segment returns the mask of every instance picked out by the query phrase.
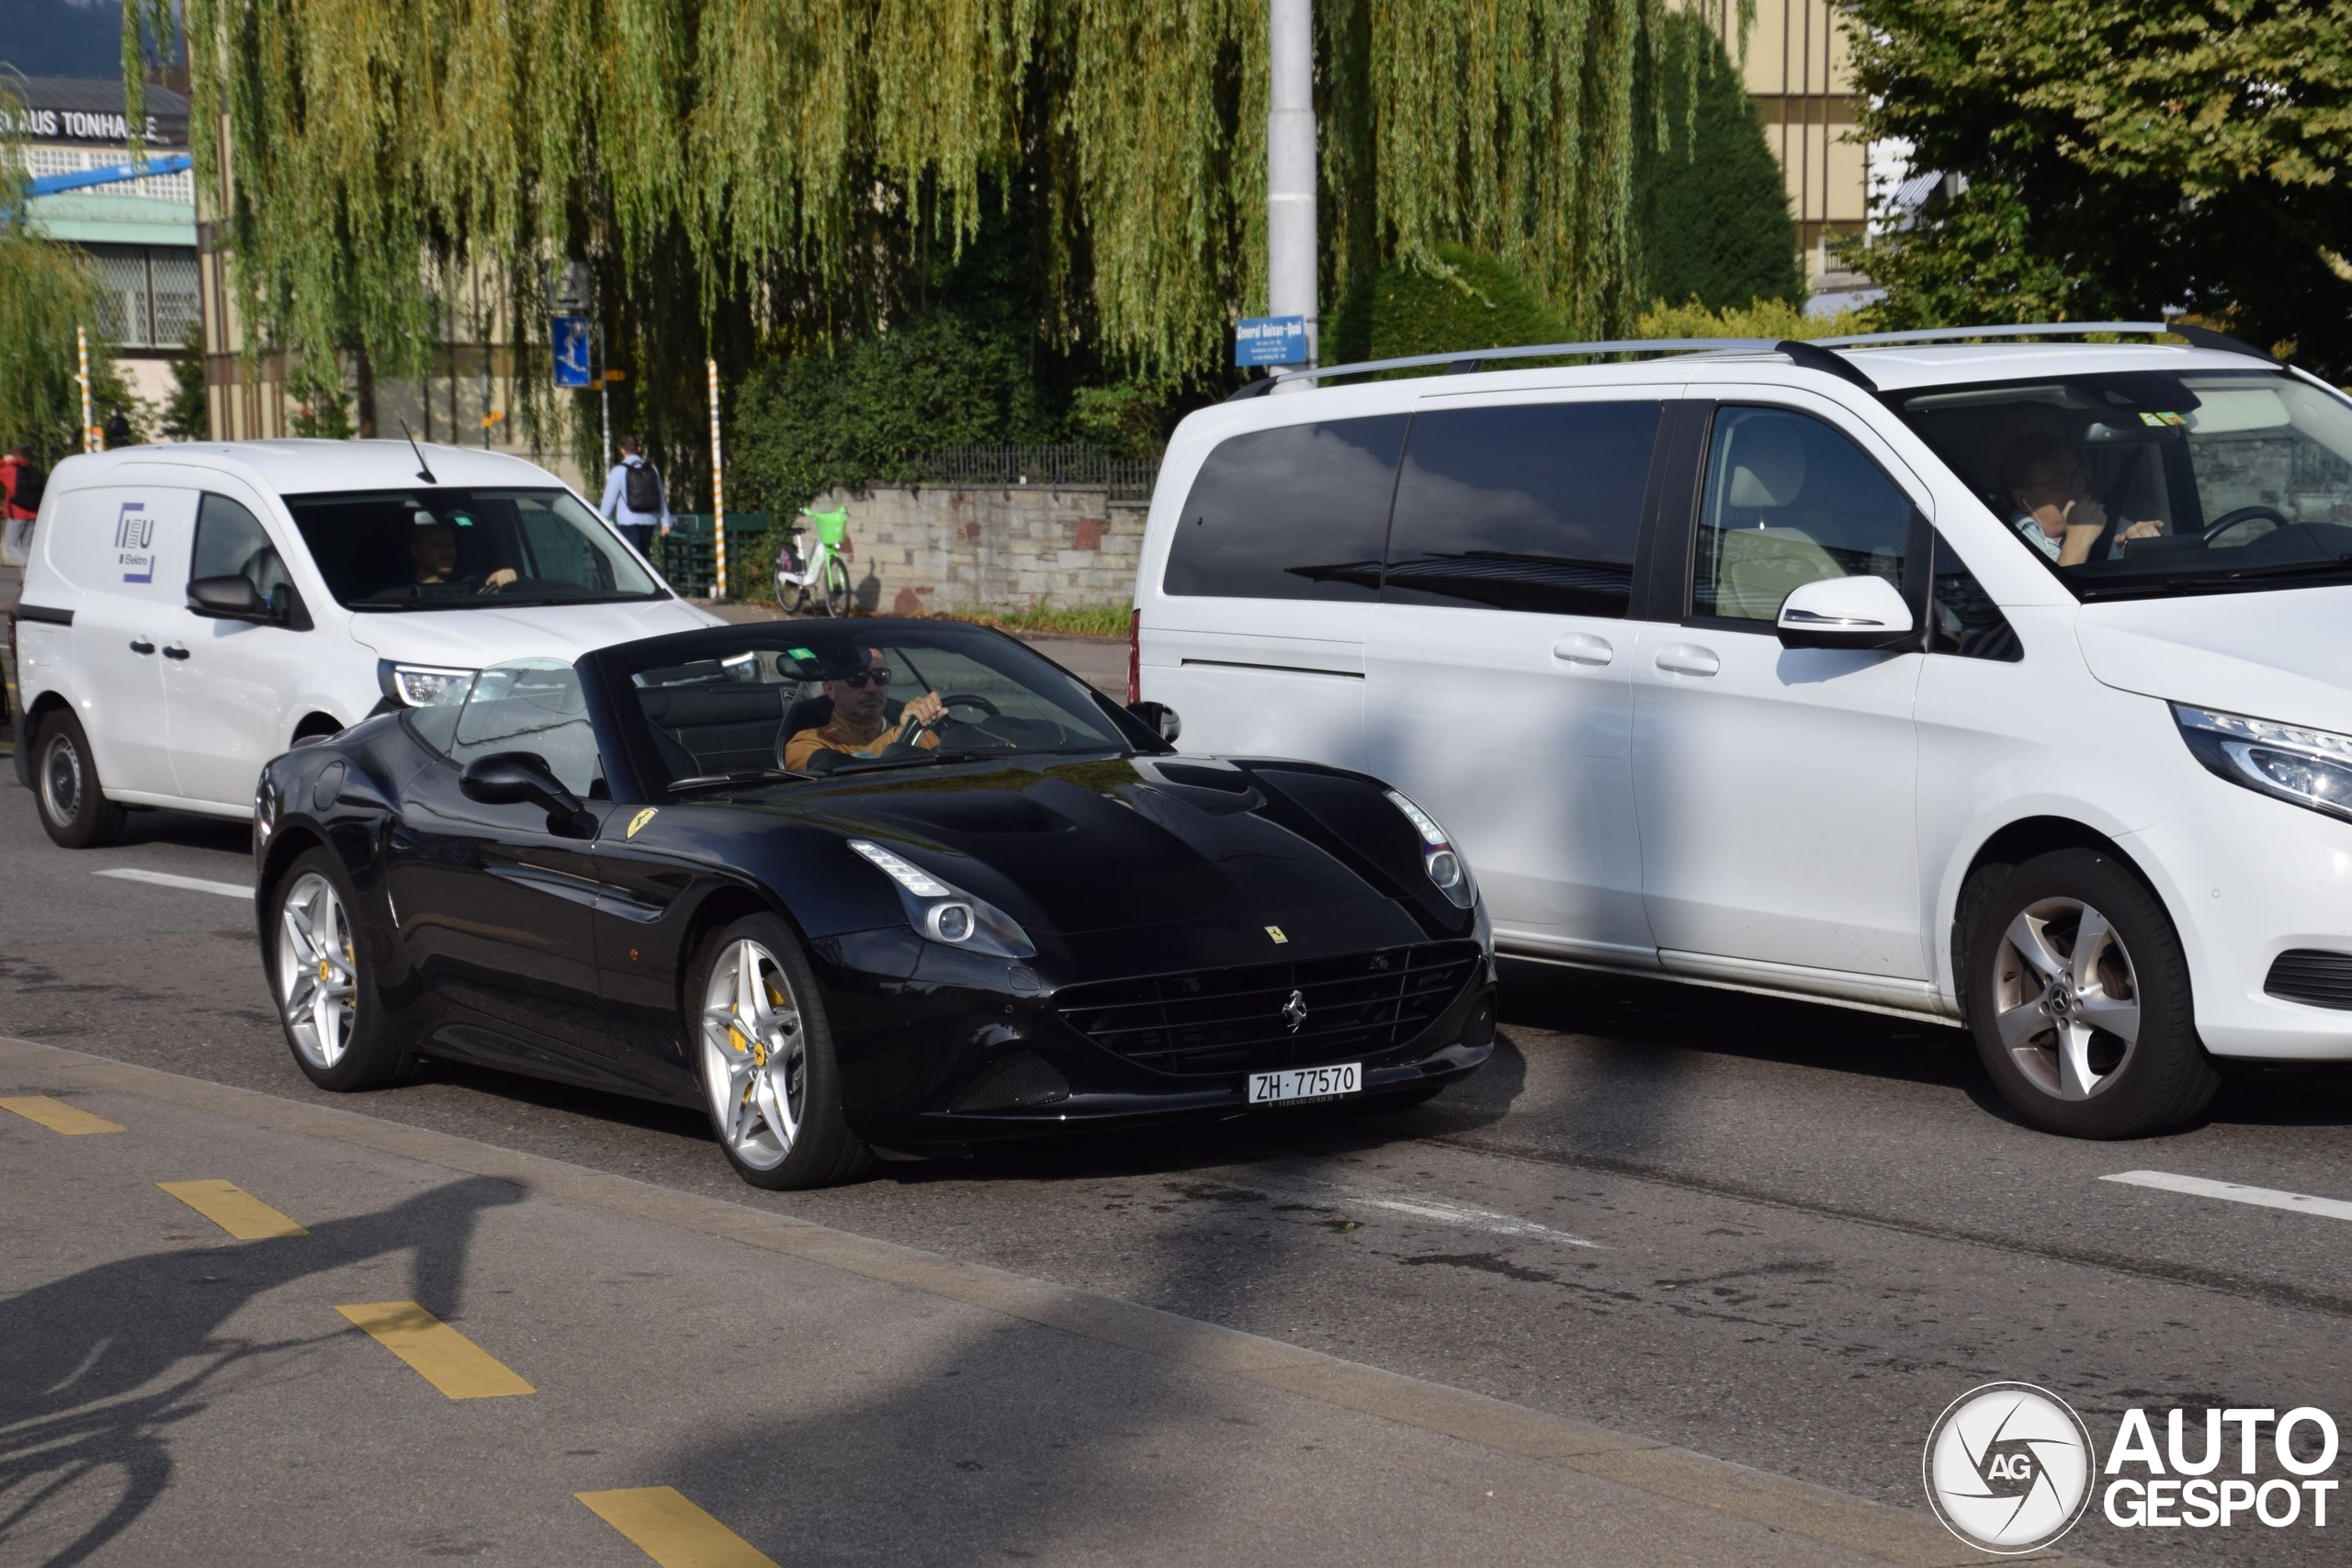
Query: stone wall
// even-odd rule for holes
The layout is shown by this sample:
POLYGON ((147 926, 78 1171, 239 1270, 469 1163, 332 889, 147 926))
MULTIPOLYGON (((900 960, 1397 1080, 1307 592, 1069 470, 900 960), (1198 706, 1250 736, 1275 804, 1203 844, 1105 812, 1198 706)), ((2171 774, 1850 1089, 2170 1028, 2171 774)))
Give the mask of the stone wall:
POLYGON ((830 492, 811 504, 818 510, 847 505, 850 574, 860 606, 874 613, 909 615, 947 610, 1020 611, 1047 601, 1062 608, 1130 605, 1148 502, 1112 500, 1106 491, 1037 487, 881 487, 861 493, 830 492))

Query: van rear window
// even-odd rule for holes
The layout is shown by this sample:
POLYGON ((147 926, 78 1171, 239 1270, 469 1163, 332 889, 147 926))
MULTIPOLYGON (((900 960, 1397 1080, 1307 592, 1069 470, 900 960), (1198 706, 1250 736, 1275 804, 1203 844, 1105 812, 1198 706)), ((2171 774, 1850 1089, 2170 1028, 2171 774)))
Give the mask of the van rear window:
POLYGON ((1628 610, 1641 513, 1662 405, 1648 401, 1536 404, 1422 412, 1413 424, 1397 489, 1385 596, 1396 604, 1469 604, 1527 612, 1622 617, 1628 610))
POLYGON ((1279 599, 1374 601, 1379 594, 1382 557, 1395 472, 1408 417, 1396 414, 1299 424, 1235 435, 1211 451, 1192 488, 1171 543, 1162 587, 1169 594, 1279 599))

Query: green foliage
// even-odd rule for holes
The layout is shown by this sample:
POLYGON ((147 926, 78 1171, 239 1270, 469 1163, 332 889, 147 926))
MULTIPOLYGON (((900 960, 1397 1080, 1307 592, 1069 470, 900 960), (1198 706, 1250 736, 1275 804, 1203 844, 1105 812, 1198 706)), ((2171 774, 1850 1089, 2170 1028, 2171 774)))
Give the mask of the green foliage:
POLYGON ((1695 299, 1680 306, 1657 305, 1640 316, 1634 335, 1646 339, 1722 337, 1811 340, 1815 338, 1849 335, 1878 330, 1868 310, 1844 310, 1815 317, 1785 300, 1758 299, 1749 306, 1712 310, 1695 299))
POLYGON ((1041 409, 1027 342, 1007 330, 975 327, 956 316, 943 317, 856 341, 831 354, 819 350, 771 362, 758 370, 737 400, 730 441, 729 489, 748 505, 787 515, 824 491, 917 477, 922 455, 937 446, 964 444, 1020 443, 1051 439, 1052 424, 1041 409))
POLYGON ((933 612, 937 617, 978 624, 1010 632, 1126 638, 1133 611, 1130 605, 1091 606, 1057 606, 1044 600, 1035 605, 1023 610, 1004 612, 954 610, 933 612))
POLYGON ((344 441, 356 434, 338 362, 332 355, 321 357, 305 356, 286 380, 286 391, 296 406, 288 423, 294 436, 344 441))
POLYGON ((42 238, 29 231, 25 216, 27 174, 14 128, 20 99, 0 84, 0 449, 21 444, 43 465, 81 448, 81 397, 77 375, 76 325, 89 327, 96 410, 130 404, 96 327, 99 299, 92 269, 80 251, 42 238))
POLYGON ((1145 385, 1127 382, 1105 387, 1083 387, 1074 392, 1067 421, 1069 438, 1130 457, 1156 457, 1166 447, 1170 400, 1166 390, 1145 385))
POLYGON ((1506 260, 1447 243, 1421 262, 1399 261, 1383 268, 1343 310, 1335 343, 1335 358, 1385 358, 1561 341, 1568 333, 1560 317, 1506 260))
MULTIPOLYGON (((503 297, 519 353, 545 352, 539 271, 553 257, 588 261, 616 363, 631 368, 628 422, 689 452, 707 354, 731 386, 769 338, 797 353, 922 316, 931 257, 974 243, 994 214, 1020 204, 1032 237, 1028 332, 1056 353, 1075 345, 1155 387, 1223 375, 1229 321, 1262 300, 1266 10, 1252 0, 187 0, 194 123, 230 130, 195 139, 200 188, 237 193, 219 229, 257 347, 316 354, 361 347, 383 377, 416 376, 428 361, 445 302, 503 297)), ((1665 0, 1330 0, 1316 7, 1320 87, 1334 131, 1322 141, 1330 276, 1356 279, 1397 255, 1427 266, 1451 243, 1505 259, 1581 325, 1631 315, 1634 95, 1665 0)), ((132 0, 152 28, 168 20, 172 0, 132 0)), ((558 407, 536 388, 524 419, 533 428, 558 407)))
POLYGON ((184 441, 209 439, 209 397, 201 327, 192 327, 179 352, 171 362, 173 387, 162 411, 161 431, 168 438, 184 441))
POLYGON ((1888 325, 2145 316, 2183 305, 2259 343, 2293 341, 2303 362, 2339 378, 2352 369, 2352 0, 2083 0, 2059 6, 2032 0, 1854 0, 1856 56, 1864 136, 1910 138, 1917 168, 1963 175, 1967 188, 1856 256, 1891 292, 1882 315, 1888 325))
POLYGON ((1636 164, 1634 212, 1640 237, 1644 297, 1656 300, 1697 300, 1717 310, 1768 299, 1801 304, 1806 291, 1783 175, 1770 150, 1745 86, 1713 27, 1689 12, 1668 16, 1659 39, 1657 86, 1665 144, 1645 144, 1636 164))

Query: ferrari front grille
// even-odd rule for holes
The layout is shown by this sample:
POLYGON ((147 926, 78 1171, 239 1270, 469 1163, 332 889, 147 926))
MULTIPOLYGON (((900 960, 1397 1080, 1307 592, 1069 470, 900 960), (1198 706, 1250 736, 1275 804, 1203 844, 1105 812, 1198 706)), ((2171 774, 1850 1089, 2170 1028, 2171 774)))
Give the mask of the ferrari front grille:
POLYGON ((1463 992, 1480 959, 1477 944, 1464 942, 1396 948, 1342 957, 1205 971, 1071 987, 1055 998, 1061 1017, 1090 1040, 1140 1066, 1174 1075, 1208 1076, 1376 1056, 1414 1041, 1463 992))

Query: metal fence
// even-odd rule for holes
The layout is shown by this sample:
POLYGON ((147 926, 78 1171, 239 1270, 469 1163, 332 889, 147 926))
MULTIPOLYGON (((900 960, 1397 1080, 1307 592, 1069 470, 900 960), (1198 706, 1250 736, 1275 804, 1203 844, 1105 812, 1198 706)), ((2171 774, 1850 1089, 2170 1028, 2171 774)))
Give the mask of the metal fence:
POLYGON ((940 447, 919 457, 919 483, 994 486, 1055 486, 1107 489, 1114 498, 1148 498, 1159 468, 1158 459, 1129 457, 1101 447, 1065 444, 1042 446, 972 445, 940 447))
MULTIPOLYGON (((716 581, 715 528, 711 513, 674 513, 671 533, 656 537, 656 566, 678 592, 693 598, 712 598, 716 581)), ((770 515, 763 513, 729 513, 726 524, 730 598, 739 601, 752 597, 752 587, 765 581, 774 551, 769 542, 770 515)))

